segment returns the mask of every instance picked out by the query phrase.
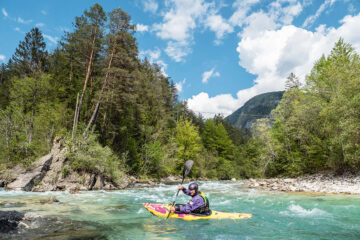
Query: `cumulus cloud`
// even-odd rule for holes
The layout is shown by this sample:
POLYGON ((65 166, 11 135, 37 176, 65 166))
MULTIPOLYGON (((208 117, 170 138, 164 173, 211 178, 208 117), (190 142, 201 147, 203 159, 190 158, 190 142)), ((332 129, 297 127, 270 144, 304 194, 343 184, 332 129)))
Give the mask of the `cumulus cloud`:
POLYGON ((245 18, 246 18, 248 13, 254 5, 255 5, 261 1, 259 0, 238 0, 234 2, 232 6, 235 10, 231 17, 230 16, 229 22, 234 26, 239 26, 241 27, 244 23, 245 18))
POLYGON ((215 114, 219 113, 224 115, 225 116, 231 114, 238 106, 238 100, 232 97, 231 94, 224 94, 218 95, 214 97, 210 97, 207 93, 202 92, 197 95, 187 100, 188 106, 188 107, 196 113, 203 115, 205 118, 209 118, 214 116, 215 114))
POLYGON ((8 17, 8 14, 4 8, 2 8, 2 12, 5 17, 8 17))
POLYGON ((209 71, 207 71, 203 73, 202 78, 202 83, 207 83, 209 79, 209 78, 214 77, 219 77, 220 75, 220 73, 218 72, 214 72, 215 68, 213 68, 209 71))
POLYGON ((233 26, 232 26, 220 15, 212 14, 214 15, 209 15, 205 21, 205 26, 207 27, 214 32, 215 32, 217 40, 220 40, 222 37, 223 39, 224 34, 228 33, 232 33, 234 31, 233 26))
MULTIPOLYGON (((239 64, 249 72, 257 76, 254 82, 254 86, 250 88, 238 91, 235 98, 228 94, 224 94, 213 97, 209 97, 206 93, 201 93, 188 99, 189 108, 197 112, 222 113, 226 116, 240 107, 253 96, 263 93, 273 91, 283 90, 284 88, 286 77, 292 72, 299 77, 301 82, 305 82, 305 75, 309 73, 315 62, 320 58, 322 54, 329 54, 335 43, 341 37, 347 42, 351 43, 354 48, 359 52, 360 50, 360 34, 358 30, 360 19, 360 14, 355 16, 346 16, 340 22, 339 28, 320 26, 314 31, 310 31, 293 25, 287 25, 274 29, 265 29, 257 33, 245 29, 241 35, 242 38, 238 44, 237 51, 239 54, 239 64)), ((208 118, 214 115, 208 114, 208 118)))
POLYGON ((191 49, 189 47, 193 38, 193 32, 197 25, 199 20, 204 16, 207 11, 209 4, 202 0, 169 0, 167 3, 168 6, 171 6, 169 10, 164 13, 162 23, 153 24, 153 28, 159 38, 163 39, 168 41, 166 50, 165 51, 171 58, 177 62, 183 61, 183 58, 191 52, 191 49))
POLYGON ((179 93, 182 92, 184 84, 186 83, 186 78, 183 79, 185 80, 175 83, 175 87, 179 93))
POLYGON ((56 44, 57 44, 58 38, 59 37, 53 37, 49 35, 43 34, 44 38, 48 39, 51 43, 56 44))
POLYGON ((144 11, 146 12, 150 12, 154 14, 155 14, 158 8, 158 3, 156 1, 152 0, 146 0, 143 2, 144 6, 144 11))
POLYGON ((302 26, 305 27, 311 26, 316 20, 325 10, 333 5, 336 1, 337 0, 325 0, 323 4, 321 4, 319 8, 314 15, 307 17, 302 26))
POLYGON ((5 61, 6 58, 5 55, 0 54, 0 61, 5 61))
POLYGON ((146 25, 141 24, 137 24, 136 26, 136 30, 139 32, 145 32, 149 30, 149 27, 146 25))

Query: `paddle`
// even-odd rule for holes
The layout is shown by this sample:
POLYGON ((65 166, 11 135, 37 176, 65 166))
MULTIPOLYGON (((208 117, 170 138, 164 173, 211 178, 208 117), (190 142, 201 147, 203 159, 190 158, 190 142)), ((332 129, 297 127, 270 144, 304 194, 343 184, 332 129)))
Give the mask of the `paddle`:
MULTIPOLYGON (((193 161, 191 160, 187 160, 185 163, 183 171, 183 175, 181 185, 183 184, 185 178, 189 173, 193 165, 193 161)), ((180 190, 179 188, 178 190, 174 200, 172 204, 172 206, 174 206, 178 195, 180 190)), ((169 213, 166 219, 168 219, 171 212, 169 209, 169 213)))

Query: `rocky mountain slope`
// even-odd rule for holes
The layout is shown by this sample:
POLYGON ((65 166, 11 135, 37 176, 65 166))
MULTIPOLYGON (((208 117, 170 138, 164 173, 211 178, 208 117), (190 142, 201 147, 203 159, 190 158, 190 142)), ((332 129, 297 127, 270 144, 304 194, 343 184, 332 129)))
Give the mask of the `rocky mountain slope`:
POLYGON ((270 92, 258 95, 254 97, 249 100, 241 107, 233 113, 224 119, 227 120, 234 126, 244 129, 250 129, 251 126, 257 119, 270 117, 270 112, 276 108, 282 97, 284 91, 278 91, 276 92, 270 92))

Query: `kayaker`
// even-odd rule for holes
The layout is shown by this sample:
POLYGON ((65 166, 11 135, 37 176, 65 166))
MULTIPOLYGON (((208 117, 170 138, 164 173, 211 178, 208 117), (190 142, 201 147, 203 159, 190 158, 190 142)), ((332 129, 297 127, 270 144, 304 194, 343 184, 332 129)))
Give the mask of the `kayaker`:
POLYGON ((188 189, 184 188, 181 184, 178 188, 178 189, 183 191, 183 193, 192 197, 191 201, 188 203, 184 205, 176 205, 175 207, 171 207, 170 209, 171 211, 175 211, 177 213, 187 213, 196 214, 207 215, 211 214, 210 208, 209 207, 209 203, 208 199, 205 194, 199 191, 198 188, 198 184, 195 182, 191 183, 190 182, 188 189))

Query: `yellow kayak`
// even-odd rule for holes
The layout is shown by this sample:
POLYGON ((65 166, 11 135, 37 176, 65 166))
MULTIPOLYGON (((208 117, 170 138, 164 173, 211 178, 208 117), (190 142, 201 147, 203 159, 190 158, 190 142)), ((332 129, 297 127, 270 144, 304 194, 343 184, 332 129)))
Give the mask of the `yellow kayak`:
MULTIPOLYGON (((207 215, 202 216, 189 214, 180 213, 176 213, 172 212, 169 217, 170 218, 177 218, 182 219, 188 221, 206 219, 250 219, 252 216, 252 214, 244 213, 229 213, 217 211, 212 210, 210 215, 205 216, 207 215)), ((160 204, 148 203, 144 203, 143 205, 145 209, 146 209, 151 213, 156 216, 163 218, 167 218, 171 204, 160 204)))

